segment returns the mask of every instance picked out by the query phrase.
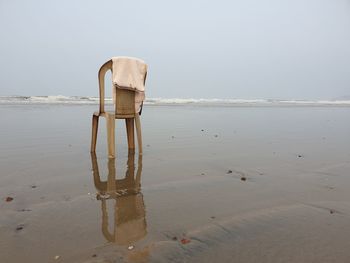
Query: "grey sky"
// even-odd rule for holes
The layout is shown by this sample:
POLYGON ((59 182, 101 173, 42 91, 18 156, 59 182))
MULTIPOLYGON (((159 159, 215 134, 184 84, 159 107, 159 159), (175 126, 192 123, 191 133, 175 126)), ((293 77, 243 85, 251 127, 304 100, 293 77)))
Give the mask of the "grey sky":
POLYGON ((53 1, 43 0, 0 0, 0 95, 69 95, 98 96, 97 72, 101 64, 111 57, 120 55, 140 57, 150 65, 147 87, 147 97, 214 98, 263 98, 328 99, 350 94, 350 0, 344 0, 211 0, 144 1, 70 0, 53 1))

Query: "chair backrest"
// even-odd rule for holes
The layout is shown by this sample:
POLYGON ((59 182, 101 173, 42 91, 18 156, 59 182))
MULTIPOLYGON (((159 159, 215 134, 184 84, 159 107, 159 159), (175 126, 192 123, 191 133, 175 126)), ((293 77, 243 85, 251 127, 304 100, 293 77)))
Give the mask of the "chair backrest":
MULTIPOLYGON (((126 89, 122 89, 115 87, 117 86, 112 85, 112 94, 113 100, 115 107, 115 114, 123 117, 132 117, 134 114, 139 113, 142 106, 143 101, 145 98, 144 92, 142 92, 126 89)), ((99 109, 100 113, 105 112, 104 108, 105 102, 105 80, 104 82, 106 72, 110 70, 113 71, 113 61, 109 60, 101 66, 98 74, 99 82, 100 108, 99 109)), ((144 83, 145 85, 147 74, 147 70, 144 77, 144 83)))

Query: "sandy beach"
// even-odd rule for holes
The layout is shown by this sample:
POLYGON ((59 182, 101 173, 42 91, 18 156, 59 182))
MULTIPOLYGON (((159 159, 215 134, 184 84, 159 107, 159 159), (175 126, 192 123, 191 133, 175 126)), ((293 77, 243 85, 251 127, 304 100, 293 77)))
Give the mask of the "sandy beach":
POLYGON ((192 105, 168 106, 146 106, 141 117, 144 149, 144 156, 128 155, 124 121, 117 122, 116 138, 117 156, 115 160, 107 158, 105 123, 101 120, 96 155, 90 155, 91 113, 97 109, 96 105, 19 105, 1 105, 0 152, 0 262, 8 263, 29 262, 236 262, 348 262, 350 258, 350 137, 350 107, 323 106, 253 107, 196 106, 192 105))

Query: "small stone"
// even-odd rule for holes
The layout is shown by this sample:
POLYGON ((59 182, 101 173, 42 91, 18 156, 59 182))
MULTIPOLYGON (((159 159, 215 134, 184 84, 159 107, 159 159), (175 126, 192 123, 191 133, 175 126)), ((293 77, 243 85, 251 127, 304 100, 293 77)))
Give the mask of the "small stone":
POLYGON ((33 189, 38 187, 35 185, 31 185, 31 189, 32 187, 33 189))
POLYGON ((23 229, 24 227, 24 225, 20 224, 22 225, 18 225, 16 228, 16 231, 19 231, 23 229))
POLYGON ((33 210, 30 209, 21 209, 16 211, 20 212, 28 212, 33 210))
POLYGON ((171 239, 175 241, 177 240, 177 237, 175 236, 171 239))
POLYGON ((228 170, 227 173, 227 174, 231 174, 233 171, 232 170, 228 170))
POLYGON ((176 137, 174 136, 170 137, 173 139, 176 137))
POLYGON ((298 158, 302 158, 303 156, 304 155, 299 155, 301 154, 297 155, 298 158))
POLYGON ((135 246, 131 245, 129 247, 128 245, 128 250, 131 250, 135 248, 133 247, 135 246))
POLYGON ((191 240, 186 238, 182 238, 181 241, 181 243, 185 245, 186 244, 190 243, 191 241, 191 240))
POLYGON ((213 219, 217 218, 214 216, 209 217, 212 219, 213 219))
POLYGON ((13 200, 14 198, 7 196, 9 197, 6 197, 5 201, 8 202, 14 201, 13 200))
POLYGON ((333 214, 335 211, 331 209, 330 212, 330 214, 333 214))
POLYGON ((202 133, 204 130, 205 129, 201 129, 202 133))
POLYGON ((213 136, 216 138, 219 136, 216 134, 213 136))
POLYGON ((92 257, 97 257, 97 255, 95 254, 93 254, 92 257))
POLYGON ((242 181, 246 181, 246 177, 242 176, 241 179, 242 181))
POLYGON ((201 173, 202 176, 206 174, 202 173, 201 173))
POLYGON ((53 258, 56 260, 57 260, 61 257, 57 255, 53 258))

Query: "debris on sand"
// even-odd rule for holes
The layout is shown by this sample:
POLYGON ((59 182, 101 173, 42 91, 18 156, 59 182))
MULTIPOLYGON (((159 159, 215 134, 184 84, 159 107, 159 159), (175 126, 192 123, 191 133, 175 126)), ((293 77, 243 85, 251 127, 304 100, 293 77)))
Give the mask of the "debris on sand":
POLYGON ((19 231, 23 229, 25 227, 23 226, 25 225, 21 224, 16 227, 16 231, 19 231))
POLYGON ((177 241, 178 240, 176 236, 172 237, 172 240, 177 241))
POLYGON ((9 196, 7 197, 6 197, 5 201, 8 202, 10 202, 14 200, 14 198, 9 196))
POLYGON ((128 245, 128 250, 131 250, 135 248, 133 247, 135 246, 131 245, 129 247, 128 245))
POLYGON ((243 181, 246 181, 247 180, 246 173, 236 170, 228 170, 227 173, 228 174, 234 173, 233 172, 239 176, 241 177, 239 178, 243 181))
POLYGON ((57 255, 53 258, 56 260, 60 259, 60 257, 61 256, 57 255))
POLYGON ((186 238, 182 238, 181 241, 181 243, 185 245, 186 244, 190 243, 191 241, 191 240, 186 238))
POLYGON ((33 210, 30 209, 20 209, 16 211, 20 212, 29 212, 33 210))

